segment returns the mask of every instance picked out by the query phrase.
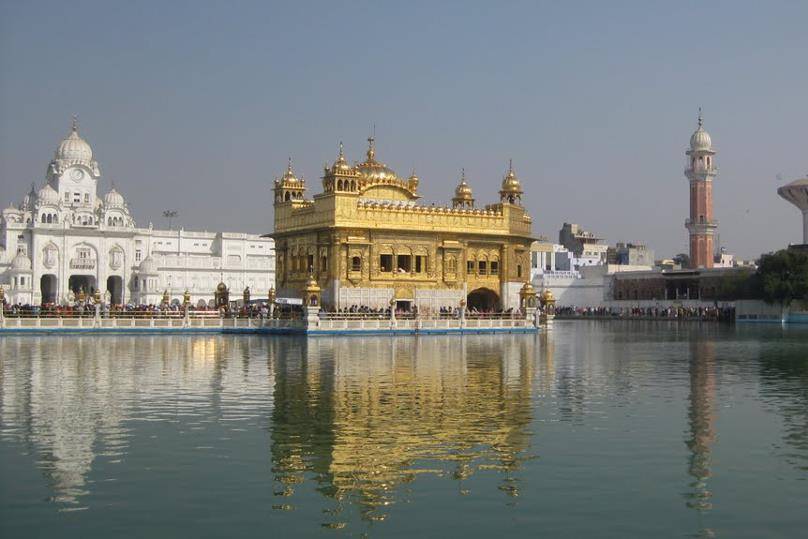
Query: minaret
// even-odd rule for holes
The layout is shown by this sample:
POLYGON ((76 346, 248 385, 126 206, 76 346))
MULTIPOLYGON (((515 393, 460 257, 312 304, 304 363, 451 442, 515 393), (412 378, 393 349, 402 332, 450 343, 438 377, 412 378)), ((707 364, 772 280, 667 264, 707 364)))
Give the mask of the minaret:
POLYGON ((692 135, 690 139, 690 149, 685 153, 688 157, 688 165, 684 172, 690 183, 690 215, 684 224, 689 233, 690 263, 692 268, 712 268, 714 257, 714 237, 717 225, 713 215, 712 192, 712 182, 717 173, 713 160, 716 152, 712 148, 710 135, 704 130, 701 109, 699 109, 698 128, 692 135))

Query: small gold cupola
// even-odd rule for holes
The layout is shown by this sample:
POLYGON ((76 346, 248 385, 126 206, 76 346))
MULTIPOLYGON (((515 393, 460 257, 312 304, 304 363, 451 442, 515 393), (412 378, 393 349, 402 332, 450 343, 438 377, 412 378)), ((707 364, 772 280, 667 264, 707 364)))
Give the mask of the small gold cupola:
POLYGON ((323 184, 326 192, 356 192, 358 189, 358 174, 354 167, 349 164, 344 155, 344 149, 342 141, 339 142, 339 155, 330 168, 326 167, 323 178, 323 184))
POLYGON ((509 160, 509 167, 508 171, 503 179, 500 192, 499 192, 502 203, 508 203, 517 205, 521 205, 521 197, 523 193, 520 182, 517 177, 513 169, 512 160, 509 160))
POLYGON ((289 157, 287 168, 285 172, 280 178, 275 180, 274 184, 275 198, 275 204, 297 200, 303 200, 306 188, 304 179, 296 176, 293 171, 291 157, 289 157))
POLYGON ((464 167, 461 171, 461 179, 455 190, 455 195, 452 201, 454 208, 465 209, 469 209, 474 207, 474 201, 472 189, 466 181, 464 167))
POLYGON ((418 185, 419 187, 420 180, 416 173, 414 169, 413 169, 411 174, 408 179, 408 187, 412 193, 417 193, 418 185))

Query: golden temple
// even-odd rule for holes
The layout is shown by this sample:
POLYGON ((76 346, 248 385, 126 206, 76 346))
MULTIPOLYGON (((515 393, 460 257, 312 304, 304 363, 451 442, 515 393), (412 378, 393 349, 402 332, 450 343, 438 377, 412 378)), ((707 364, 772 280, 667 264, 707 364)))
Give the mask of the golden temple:
POLYGON ((375 139, 370 136, 365 160, 352 165, 346 160, 341 142, 338 157, 330 167, 325 167, 322 179, 323 191, 307 200, 305 179, 296 177, 290 160, 286 172, 274 182, 274 233, 276 256, 276 281, 279 297, 300 297, 311 276, 322 289, 322 301, 325 308, 344 309, 353 305, 382 308, 393 305, 406 310, 414 306, 422 312, 436 311, 443 307, 456 308, 465 300, 471 310, 519 309, 519 291, 530 277, 531 218, 522 205, 523 188, 511 165, 501 182, 500 202, 478 208, 464 173, 449 206, 421 205, 418 190, 420 180, 414 173, 405 180, 376 158, 375 139))

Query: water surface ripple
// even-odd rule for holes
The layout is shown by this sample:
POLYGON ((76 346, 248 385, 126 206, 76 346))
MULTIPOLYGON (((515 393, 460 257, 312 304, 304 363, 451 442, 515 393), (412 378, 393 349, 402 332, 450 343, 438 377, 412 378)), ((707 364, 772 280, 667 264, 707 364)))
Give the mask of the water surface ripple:
POLYGON ((0 337, 0 536, 9 537, 52 536, 84 537, 211 537, 271 534, 278 536, 488 536, 502 534, 565 536, 798 537, 808 525, 808 329, 775 327, 742 327, 651 322, 575 322, 557 322, 551 332, 535 335, 316 338, 237 336, 0 337))

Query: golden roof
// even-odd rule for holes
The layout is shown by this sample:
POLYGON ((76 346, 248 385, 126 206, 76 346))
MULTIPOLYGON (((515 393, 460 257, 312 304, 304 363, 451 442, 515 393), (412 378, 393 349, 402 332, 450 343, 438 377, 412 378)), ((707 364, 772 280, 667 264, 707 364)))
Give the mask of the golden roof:
POLYGON ((288 159, 288 163, 286 171, 280 179, 280 183, 295 183, 302 182, 302 179, 297 178, 293 171, 292 164, 292 159, 290 156, 288 159))
POLYGON ((467 182, 466 182, 464 169, 461 169, 461 180, 455 190, 455 199, 470 200, 474 197, 473 196, 472 190, 467 182))
POLYGON ((501 191, 509 193, 516 193, 520 194, 523 192, 519 181, 513 169, 512 164, 512 160, 509 160, 509 169, 502 182, 501 191))
POLYGON ((372 136, 367 139, 369 144, 365 161, 356 165, 354 168, 366 181, 371 182, 390 180, 397 180, 399 179, 395 172, 383 163, 376 161, 375 156, 375 140, 372 136))
POLYGON ((340 141, 339 146, 339 153, 337 158, 333 164, 330 170, 332 174, 337 175, 353 175, 355 172, 354 168, 349 164, 345 158, 344 153, 344 149, 342 141, 340 141))

